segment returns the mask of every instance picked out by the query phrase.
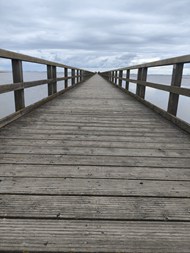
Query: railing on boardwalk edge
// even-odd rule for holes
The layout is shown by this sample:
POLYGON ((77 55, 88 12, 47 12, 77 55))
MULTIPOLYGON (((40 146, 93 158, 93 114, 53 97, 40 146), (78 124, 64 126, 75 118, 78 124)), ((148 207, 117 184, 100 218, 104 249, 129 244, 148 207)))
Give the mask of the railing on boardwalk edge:
MULTIPOLYGON (((184 63, 190 63, 190 55, 186 55, 178 57, 162 60, 133 66, 117 69, 112 70, 100 73, 103 77, 121 89, 141 102, 178 126, 189 133, 190 133, 190 125, 186 122, 176 117, 178 107, 179 95, 190 97, 190 89, 181 87, 181 82, 182 82, 184 63), (165 66, 172 65, 173 67, 172 77, 170 86, 156 83, 148 82, 147 79, 148 68, 165 66), (167 111, 160 108, 145 100, 146 87, 149 87, 168 92, 170 93, 169 96, 167 111), (136 94, 129 91, 129 83, 137 84, 136 87, 136 94), (131 70, 137 70, 137 80, 130 78, 130 74, 131 70), (122 87, 122 82, 125 81, 125 88, 122 87), (123 76, 124 71, 126 71, 126 77, 123 76)), ((184 110, 189 110, 190 114, 190 108, 184 108, 184 110)))
POLYGON ((86 80, 91 77, 94 73, 86 70, 73 67, 54 62, 48 61, 43 59, 32 57, 25 55, 5 50, 0 49, 0 58, 4 58, 12 60, 12 68, 13 84, 4 84, 0 85, 0 94, 9 92, 14 90, 15 113, 12 114, 0 120, 0 128, 4 126, 14 120, 36 108, 59 95, 72 88, 78 84, 86 80), (46 65, 47 67, 47 79, 25 82, 23 80, 23 71, 22 62, 28 62, 46 65), (25 107, 25 100, 24 89, 25 89, 41 85, 47 84, 48 93, 48 97, 45 98, 32 105, 25 107), (57 91, 57 82, 64 80, 64 89, 58 92, 57 91), (64 69, 64 76, 57 78, 57 67, 64 69), (68 87, 68 80, 71 79, 71 85, 72 86, 68 87), (71 72, 71 76, 68 75, 68 70, 72 71, 71 72))

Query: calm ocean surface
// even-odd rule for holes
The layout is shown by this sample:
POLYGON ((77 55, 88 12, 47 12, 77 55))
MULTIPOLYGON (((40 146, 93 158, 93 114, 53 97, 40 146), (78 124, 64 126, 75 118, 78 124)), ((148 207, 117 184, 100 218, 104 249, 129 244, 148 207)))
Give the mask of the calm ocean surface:
MULTIPOLYGON (((146 90, 146 95, 145 99, 150 102, 165 110, 167 110, 168 99, 170 94, 167 92, 147 87, 146 90)), ((47 84, 32 88, 25 89, 25 100, 26 106, 34 103, 38 101, 43 98, 47 97, 47 84)), ((0 94, 0 119, 14 112, 14 96, 13 92, 9 92, 4 94, 0 94)), ((190 97, 180 96, 177 116, 190 124, 190 97)), ((150 74, 152 75, 148 75, 147 81, 168 85, 170 85, 171 81, 171 75, 156 75, 150 74)), ((46 72, 24 72, 24 81, 30 81, 34 80, 47 79, 46 72)), ((0 85, 12 83, 12 77, 11 72, 0 73, 0 85)), ((182 82, 182 87, 190 88, 190 75, 184 75, 182 82)), ((129 90, 134 93, 136 90, 136 84, 129 83, 129 90)), ((58 82, 58 91, 64 88, 64 81, 60 81, 62 82, 58 82)), ((136 75, 132 74, 130 78, 136 79, 136 75)), ((58 73, 58 77, 62 76, 62 73, 58 73)), ((69 84, 70 86, 70 81, 69 84)), ((123 84, 124 86, 124 81, 123 84)))

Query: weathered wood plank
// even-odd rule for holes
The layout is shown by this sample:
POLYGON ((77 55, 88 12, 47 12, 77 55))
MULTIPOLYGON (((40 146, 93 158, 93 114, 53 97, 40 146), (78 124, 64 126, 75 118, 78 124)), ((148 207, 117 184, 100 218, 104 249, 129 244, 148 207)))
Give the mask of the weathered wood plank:
POLYGON ((4 138, 5 139, 9 139, 11 135, 12 140, 13 139, 17 139, 34 140, 38 139, 39 140, 54 140, 71 141, 75 140, 80 141, 97 141, 116 142, 137 142, 141 143, 145 142, 160 143, 169 143, 167 142, 179 144, 180 143, 184 143, 189 144, 189 139, 181 137, 176 137, 168 136, 167 138, 162 136, 134 136, 128 135, 130 136, 120 136, 112 135, 106 134, 108 135, 88 134, 67 134, 63 135, 47 134, 31 134, 27 133, 29 134, 24 134, 20 135, 16 134, 6 135, 0 134, 0 139, 4 138))
POLYGON ((172 142, 168 143, 162 143, 158 138, 158 142, 149 142, 145 140, 144 138, 142 142, 137 138, 132 140, 134 141, 125 141, 121 142, 117 141, 108 141, 110 140, 104 141, 97 140, 92 141, 84 140, 83 141, 77 140, 73 140, 57 139, 55 140, 46 138, 48 139, 32 139, 28 140, 27 138, 0 138, 0 145, 5 146, 3 147, 12 146, 25 146, 30 147, 28 146, 41 147, 52 147, 50 148, 59 147, 74 147, 107 148, 119 148, 135 150, 136 149, 148 149, 169 150, 182 150, 189 150, 190 148, 190 143, 186 143, 177 141, 173 143, 172 142), (145 147, 145 143, 146 141, 146 145, 145 147))
POLYGON ((21 195, 0 195, 0 218, 25 218, 68 219, 78 219, 95 220, 99 219, 108 220, 147 220, 154 221, 152 220, 163 221, 165 220, 170 221, 190 221, 189 206, 190 208, 190 199, 179 199, 163 198, 147 198, 143 197, 139 198, 133 197, 105 197, 83 196, 37 196, 33 195, 29 196, 21 195))
MULTIPOLYGON (((102 132, 106 131, 111 132, 137 132, 144 133, 152 131, 150 132, 154 133, 173 133, 173 135, 177 134, 180 135, 179 131, 177 129, 173 128, 167 128, 169 129, 162 128, 160 129, 153 126, 152 127, 147 125, 146 126, 138 128, 134 126, 127 126, 119 127, 113 126, 115 127, 109 126, 88 126, 84 125, 76 126, 78 125, 72 126, 68 126, 56 125, 52 125, 54 126, 44 124, 42 125, 36 125, 38 124, 32 125, 34 124, 28 125, 30 124, 23 126, 21 123, 19 129, 20 130, 21 129, 23 133, 23 131, 27 131, 28 130, 30 132, 36 130, 44 130, 44 132, 49 130, 50 131, 54 129, 54 130, 71 131, 77 130, 84 131, 102 132)), ((13 127, 13 126, 5 129, 12 131, 14 133, 15 130, 18 130, 18 127, 17 126, 13 127)), ((182 134, 185 136, 187 135, 182 134)))
POLYGON ((175 150, 169 150, 165 148, 161 149, 156 149, 154 148, 150 149, 146 148, 142 149, 135 148, 137 149, 133 149, 127 148, 129 149, 115 148, 110 147, 106 148, 98 147, 99 148, 90 147, 92 148, 86 147, 53 147, 42 146, 38 147, 34 147, 30 146, 31 147, 21 146, 4 146, 4 147, 1 151, 0 149, 0 154, 32 154, 36 155, 40 154, 45 155, 73 155, 90 156, 100 156, 129 157, 151 157, 184 158, 190 158, 190 154, 189 156, 190 151, 188 150, 181 150, 176 148, 175 150))
POLYGON ((84 154, 83 156, 71 155, 43 155, 21 154, 0 154, 0 164, 10 164, 8 163, 15 164, 39 164, 70 165, 80 165, 105 166, 103 165, 110 166, 138 166, 143 167, 141 166, 150 167, 169 167, 167 168, 175 167, 179 167, 190 168, 190 158, 179 158, 175 159, 166 157, 147 157, 138 157, 140 156, 132 157, 126 157, 120 156, 122 157, 102 156, 87 156, 84 154))
POLYGON ((100 196, 104 195, 109 196, 128 196, 165 197, 186 197, 190 198, 190 190, 189 192, 190 185, 190 181, 172 181, 168 182, 164 181, 138 180, 97 179, 68 178, 17 178, 5 177, 0 179, 0 194, 23 194, 50 195, 85 195, 100 196))
POLYGON ((41 165, 7 164, 0 164, 0 177, 38 177, 51 178, 56 177, 65 178, 85 178, 120 179, 129 179, 160 180, 164 181, 173 180, 177 181, 179 180, 190 181, 190 169, 180 167, 176 168, 158 167, 159 168, 151 167, 132 167, 94 166, 78 166, 50 165, 41 165))
MULTIPOLYGON (((48 130, 44 129, 27 129, 23 128, 22 131, 18 129, 14 129, 14 131, 11 130, 13 129, 3 129, 0 133, 0 137, 7 135, 11 135, 12 136, 17 135, 18 137, 21 136, 38 135, 49 135, 54 134, 54 136, 59 134, 60 138, 61 138, 67 135, 87 135, 94 136, 92 135, 101 136, 116 136, 117 138, 121 136, 122 137, 132 136, 143 137, 161 137, 170 138, 174 137, 174 136, 173 132, 161 132, 147 131, 146 129, 138 132, 136 132, 131 129, 131 131, 116 131, 110 130, 112 131, 106 130, 100 130, 96 129, 96 131, 90 130, 85 130, 81 129, 75 130, 69 129, 71 130, 53 129, 48 130)), ((186 134, 180 131, 177 137, 186 139, 186 134)))
POLYGON ((165 167, 116 167, 112 166, 108 167, 104 166, 92 166, 56 165, 35 165, 13 164, 0 164, 0 176, 3 177, 5 176, 10 177, 46 177, 44 178, 53 177, 58 177, 83 178, 98 178, 135 179, 143 179, 147 180, 147 179, 168 181, 175 180, 190 181, 190 170, 187 168, 183 168, 179 167, 179 168, 174 167, 169 168, 165 167))
POLYGON ((152 253, 172 253, 188 253, 190 246, 190 223, 180 222, 145 222, 119 221, 115 222, 105 221, 71 221, 49 220, 48 222, 45 220, 30 220, 14 219, 10 220, 0 219, 0 244, 1 250, 14 250, 34 252, 34 251, 57 252, 84 252, 116 252, 137 253, 141 252, 152 253))

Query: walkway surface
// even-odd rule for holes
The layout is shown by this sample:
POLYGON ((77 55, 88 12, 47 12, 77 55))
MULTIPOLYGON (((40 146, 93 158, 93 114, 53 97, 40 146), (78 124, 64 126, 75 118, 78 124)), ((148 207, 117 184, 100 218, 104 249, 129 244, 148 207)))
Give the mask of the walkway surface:
POLYGON ((37 252, 107 252, 153 253, 190 252, 190 136, 159 116, 149 109, 107 82, 102 77, 95 75, 86 82, 78 86, 4 128, 0 132, 0 251, 37 252))

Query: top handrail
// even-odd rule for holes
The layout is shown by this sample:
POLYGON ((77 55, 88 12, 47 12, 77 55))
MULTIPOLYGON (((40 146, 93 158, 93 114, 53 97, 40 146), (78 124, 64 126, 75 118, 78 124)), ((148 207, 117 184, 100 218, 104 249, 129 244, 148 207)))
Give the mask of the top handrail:
POLYGON ((144 63, 136 65, 129 66, 127 67, 119 68, 108 70, 109 71, 117 71, 121 70, 136 69, 148 67, 158 67, 171 65, 181 63, 185 64, 186 63, 190 63, 190 55, 182 55, 184 56, 180 56, 166 59, 144 63))
POLYGON ((14 52, 2 49, 0 49, 0 58, 11 59, 20 60, 22 61, 35 63, 40 64, 49 65, 64 68, 66 68, 78 70, 83 70, 83 69, 70 66, 55 62, 46 60, 44 59, 39 58, 30 56, 27 55, 14 52))

